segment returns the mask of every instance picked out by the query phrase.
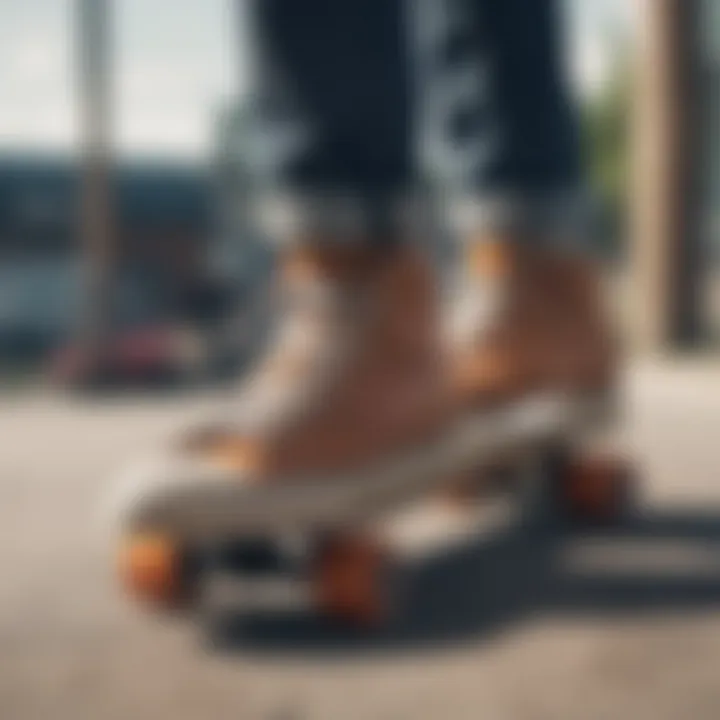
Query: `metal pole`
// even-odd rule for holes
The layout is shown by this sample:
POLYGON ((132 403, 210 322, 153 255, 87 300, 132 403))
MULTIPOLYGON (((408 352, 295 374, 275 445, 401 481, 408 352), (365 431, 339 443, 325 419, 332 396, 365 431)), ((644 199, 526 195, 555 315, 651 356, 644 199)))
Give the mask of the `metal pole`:
POLYGON ((82 149, 82 164, 80 218, 80 226, 86 283, 86 300, 83 330, 88 349, 95 356, 102 350, 108 327, 110 308, 111 274, 114 256, 114 238, 111 205, 111 180, 112 158, 111 135, 111 49, 110 0, 78 0, 78 64, 82 149))
POLYGON ((697 168, 699 149, 696 116, 698 105, 696 91, 696 0, 643 0, 638 55, 638 81, 635 110, 633 220, 633 241, 632 245, 634 325, 635 339, 642 349, 654 351, 684 346, 697 340, 700 330, 699 318, 697 249, 698 245, 697 168))

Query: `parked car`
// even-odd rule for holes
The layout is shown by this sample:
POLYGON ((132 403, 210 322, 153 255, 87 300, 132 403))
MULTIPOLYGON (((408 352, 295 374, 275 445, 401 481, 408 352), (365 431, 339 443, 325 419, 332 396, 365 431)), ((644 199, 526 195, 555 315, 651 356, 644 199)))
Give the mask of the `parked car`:
POLYGON ((99 357, 94 357, 83 343, 77 340, 64 345, 53 357, 50 370, 51 379, 56 384, 75 388, 102 385, 142 385, 185 381, 202 373, 204 368, 204 348, 202 340, 191 330, 167 323, 128 327, 112 332, 99 357))
POLYGON ((50 365, 50 376, 55 383, 74 387, 99 384, 138 384, 186 380, 202 373, 205 363, 205 344, 200 330, 192 321, 184 318, 176 300, 159 278, 149 277, 141 272, 125 272, 116 282, 112 305, 112 317, 101 355, 91 352, 76 334, 55 352, 50 365))
POLYGON ((41 362, 68 333, 79 308, 79 265, 69 258, 31 258, 4 258, 0 263, 0 364, 5 364, 32 367, 41 362))

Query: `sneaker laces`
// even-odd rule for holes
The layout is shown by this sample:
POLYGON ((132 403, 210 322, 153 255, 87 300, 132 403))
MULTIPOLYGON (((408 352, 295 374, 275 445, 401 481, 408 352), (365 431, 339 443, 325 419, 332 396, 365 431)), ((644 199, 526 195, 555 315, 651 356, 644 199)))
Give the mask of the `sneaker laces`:
POLYGON ((249 432, 274 428, 291 421, 317 401, 336 373, 348 351, 349 340, 357 313, 356 294, 344 283, 313 279, 312 281, 296 281, 277 290, 273 300, 279 320, 268 342, 268 351, 246 377, 238 394, 233 399, 228 418, 233 426, 249 432))
POLYGON ((453 347, 462 347, 475 344, 484 336, 489 335, 498 324, 508 305, 508 290, 506 282, 493 278, 481 279, 472 276, 464 267, 457 273, 448 298, 450 319, 446 326, 446 341, 453 347))

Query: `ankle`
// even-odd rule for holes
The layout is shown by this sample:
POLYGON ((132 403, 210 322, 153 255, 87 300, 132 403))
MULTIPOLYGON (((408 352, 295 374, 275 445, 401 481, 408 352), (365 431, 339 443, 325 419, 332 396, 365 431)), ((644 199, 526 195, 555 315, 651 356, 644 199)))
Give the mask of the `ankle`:
POLYGON ((332 279, 342 282, 358 282, 371 273, 374 267, 378 264, 381 253, 381 249, 362 244, 344 244, 340 242, 303 242, 289 248, 280 256, 280 268, 283 277, 288 280, 303 279, 332 279))

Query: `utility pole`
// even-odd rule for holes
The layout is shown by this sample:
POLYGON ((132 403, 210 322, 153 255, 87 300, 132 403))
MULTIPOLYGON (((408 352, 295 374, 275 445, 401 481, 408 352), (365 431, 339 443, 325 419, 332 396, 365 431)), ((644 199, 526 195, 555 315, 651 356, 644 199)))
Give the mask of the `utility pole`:
POLYGON ((83 324, 84 341, 93 361, 97 360, 104 347, 111 309, 111 285, 115 251, 111 183, 112 160, 111 125, 111 35, 110 0, 77 0, 77 29, 79 100, 81 125, 82 161, 80 208, 80 227, 85 283, 85 300, 83 324))
POLYGON ((698 166, 701 152, 698 116, 700 104, 697 67, 698 0, 642 0, 634 136, 634 175, 632 244, 634 325, 635 338, 641 349, 656 351, 692 346, 701 336, 699 289, 699 179, 698 166))

